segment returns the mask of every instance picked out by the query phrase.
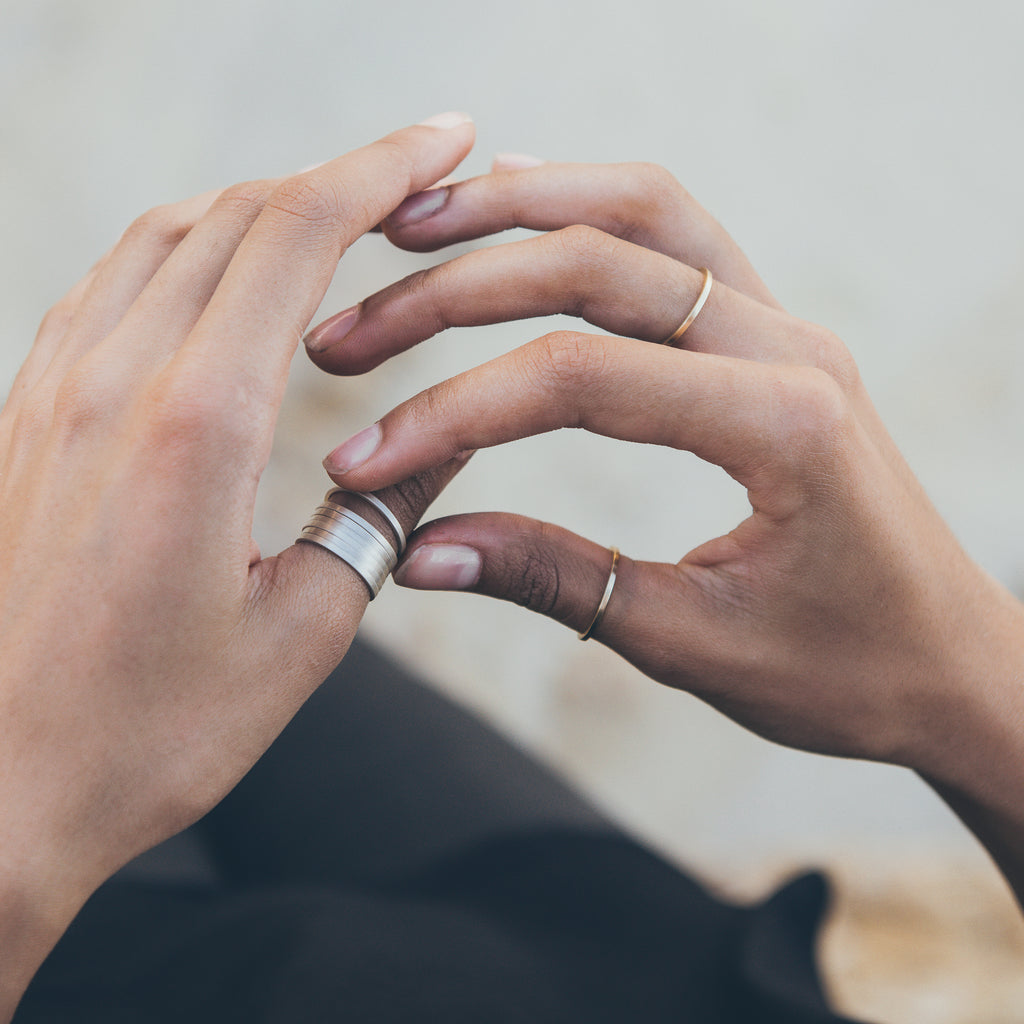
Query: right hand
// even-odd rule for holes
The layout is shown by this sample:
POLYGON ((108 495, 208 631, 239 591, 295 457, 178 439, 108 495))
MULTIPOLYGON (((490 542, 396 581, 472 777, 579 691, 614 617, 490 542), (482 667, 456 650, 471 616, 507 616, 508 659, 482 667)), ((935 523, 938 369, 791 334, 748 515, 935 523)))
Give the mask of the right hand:
MULTIPOLYGON (((1019 603, 965 555, 887 435, 844 345, 831 332, 783 312, 730 237, 666 172, 643 165, 604 167, 549 164, 457 183, 433 216, 407 224, 401 208, 385 227, 395 243, 421 251, 519 224, 548 234, 476 252, 407 279, 364 301, 344 343, 313 353, 317 363, 334 372, 359 371, 445 327, 568 311, 635 340, 569 332, 551 335, 417 395, 328 457, 328 470, 345 487, 379 487, 469 450, 568 426, 689 451, 724 468, 747 489, 752 514, 741 525, 675 560, 619 563, 618 582, 597 637, 658 681, 689 690, 769 739, 804 749, 909 764, 947 787, 983 792, 1019 817, 1024 798, 1024 747, 1018 724, 1024 717, 1024 697, 1015 681, 1024 652, 1024 613, 1019 603), (701 284, 700 266, 710 266, 717 280, 705 309, 685 336, 685 351, 648 344, 668 336, 688 310, 701 284), (992 755, 997 752, 1004 786, 996 792, 992 755)), ((509 514, 485 513, 439 520, 420 529, 395 577, 406 587, 466 590, 518 602, 580 630, 592 619, 611 567, 609 550, 563 529, 509 514)))

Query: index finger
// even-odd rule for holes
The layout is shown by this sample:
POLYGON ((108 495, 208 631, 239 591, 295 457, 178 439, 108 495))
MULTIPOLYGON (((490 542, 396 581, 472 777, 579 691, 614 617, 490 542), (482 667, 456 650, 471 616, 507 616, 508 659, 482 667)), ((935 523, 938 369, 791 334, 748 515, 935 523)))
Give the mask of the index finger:
POLYGON ((279 182, 241 243, 178 358, 199 365, 203 379, 242 381, 249 398, 276 406, 285 382, 289 362, 304 331, 323 298, 342 255, 351 244, 398 206, 410 193, 419 192, 451 172, 468 153, 475 135, 469 116, 451 112, 408 127, 318 167, 279 182))

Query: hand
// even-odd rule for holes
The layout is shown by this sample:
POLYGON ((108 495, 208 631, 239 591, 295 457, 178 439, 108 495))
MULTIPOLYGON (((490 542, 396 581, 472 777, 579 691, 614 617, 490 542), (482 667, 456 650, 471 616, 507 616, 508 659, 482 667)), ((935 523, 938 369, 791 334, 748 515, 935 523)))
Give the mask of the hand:
MULTIPOLYGON (((805 749, 909 764, 930 778, 968 818, 972 813, 956 794, 1012 820, 1019 864, 1024 854, 1020 663, 1024 658, 1024 618, 1019 603, 966 557, 897 451, 866 394, 849 351, 829 331, 784 313, 726 232, 663 171, 641 164, 599 168, 546 164, 450 185, 444 199, 413 197, 384 226, 390 238, 405 248, 424 250, 518 225, 548 233, 470 254, 397 283, 310 334, 314 361, 335 373, 358 372, 442 328, 567 311, 628 338, 564 332, 548 336, 418 395, 333 452, 325 462, 334 480, 351 487, 378 487, 469 450, 567 426, 688 451, 721 466, 747 489, 752 515, 736 528, 672 562, 644 563, 622 558, 614 591, 596 636, 650 676, 692 692, 767 738, 805 749), (703 265, 715 272, 710 299, 677 350, 647 343, 667 339, 690 309, 702 283, 703 265)), ((593 618, 611 566, 608 550, 557 527, 493 512, 436 521, 419 530, 395 578, 406 587, 467 590, 516 601, 582 631, 593 618)))
MULTIPOLYGON (((0 852, 0 933, 6 941, 0 995, 0 1019, 10 1012, 31 972, 90 892, 123 862, 203 815, 248 770, 347 649, 367 602, 367 589, 347 565, 319 547, 303 544, 263 559, 250 538, 256 487, 267 462, 290 359, 346 248, 406 198, 448 174, 470 149, 474 131, 466 118, 451 116, 401 131, 304 174, 277 181, 254 181, 142 216, 92 272, 48 315, 0 417, 0 705, 3 848, 0 852)), ((385 498, 410 528, 457 467, 451 463, 394 488, 385 498)))

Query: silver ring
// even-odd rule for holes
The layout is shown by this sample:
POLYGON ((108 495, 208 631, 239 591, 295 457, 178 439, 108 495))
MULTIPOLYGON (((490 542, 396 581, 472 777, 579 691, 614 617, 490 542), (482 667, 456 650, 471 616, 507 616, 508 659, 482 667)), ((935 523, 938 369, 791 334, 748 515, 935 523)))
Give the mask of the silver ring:
POLYGON ((385 558, 395 557, 397 563, 397 557, 393 546, 382 533, 366 520, 350 509, 332 503, 330 506, 324 505, 316 510, 310 520, 311 524, 315 519, 321 527, 328 529, 332 528, 332 524, 341 522, 345 520, 352 523, 369 537, 370 541, 381 549, 385 558))
POLYGON ((333 495, 337 494, 341 495, 350 494, 362 499, 378 510, 387 520, 395 534, 398 544, 398 552, 399 558, 404 553, 407 542, 407 538, 400 522, 391 509, 377 495, 367 492, 348 491, 342 488, 334 488, 326 495, 326 500, 333 500, 333 495))
POLYGON ((343 560, 363 579, 369 589, 371 601, 376 597, 398 560, 399 555, 395 548, 379 530, 356 513, 332 500, 333 489, 303 527, 297 540, 319 545, 343 560))

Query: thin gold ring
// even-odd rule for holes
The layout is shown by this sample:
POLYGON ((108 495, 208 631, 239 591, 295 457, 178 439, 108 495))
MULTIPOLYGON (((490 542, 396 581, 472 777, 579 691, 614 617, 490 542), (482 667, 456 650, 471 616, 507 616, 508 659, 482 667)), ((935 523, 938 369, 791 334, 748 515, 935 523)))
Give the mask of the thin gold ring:
POLYGON ((697 298, 685 319, 680 325, 662 344, 673 346, 684 333, 689 329, 703 308, 711 291, 713 280, 710 268, 701 268, 704 276, 703 285, 697 298))
POLYGON ((612 554, 612 560, 610 572, 602 597, 594 617, 590 624, 585 631, 578 633, 578 639, 582 641, 588 640, 602 621, 616 583, 617 575, 617 568, 620 556, 619 548, 612 546, 610 550, 612 554))

